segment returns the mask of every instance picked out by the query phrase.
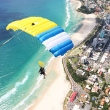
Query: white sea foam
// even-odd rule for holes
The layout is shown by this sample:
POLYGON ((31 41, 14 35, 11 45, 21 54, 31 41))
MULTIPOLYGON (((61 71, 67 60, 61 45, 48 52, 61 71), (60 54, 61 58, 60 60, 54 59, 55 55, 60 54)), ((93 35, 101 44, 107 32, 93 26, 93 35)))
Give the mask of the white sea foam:
POLYGON ((81 23, 79 23, 75 25, 73 29, 73 32, 78 31, 79 28, 80 30, 80 27, 84 24, 81 23))
POLYGON ((69 0, 66 0, 66 14, 67 18, 66 16, 65 28, 69 25, 70 18, 70 14, 69 5, 69 0))
POLYGON ((12 95, 16 93, 18 87, 24 84, 28 79, 28 75, 27 74, 21 82, 18 82, 16 83, 14 88, 10 90, 4 95, 1 97, 0 98, 0 103, 4 101, 10 97, 12 95))
POLYGON ((8 75, 13 74, 13 72, 9 72, 11 73, 4 75, 0 77, 1 78, 8 76, 8 75))
MULTIPOLYGON (((25 104, 25 103, 35 91, 36 89, 40 87, 43 82, 42 78, 43 80, 43 75, 39 75, 37 79, 37 82, 35 86, 31 92, 28 96, 29 97, 27 97, 18 104, 16 104, 18 105, 14 107, 13 110, 15 110, 20 107, 20 106, 25 104)), ((29 106, 28 107, 29 109, 29 106)), ((26 107, 26 109, 27 109, 27 108, 26 107)))

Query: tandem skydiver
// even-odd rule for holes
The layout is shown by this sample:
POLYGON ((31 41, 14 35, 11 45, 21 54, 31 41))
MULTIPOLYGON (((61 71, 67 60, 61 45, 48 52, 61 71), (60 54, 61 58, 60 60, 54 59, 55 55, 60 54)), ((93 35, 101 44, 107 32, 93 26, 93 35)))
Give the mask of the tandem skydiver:
POLYGON ((44 75, 44 79, 45 79, 45 75, 46 76, 44 67, 40 67, 39 72, 41 75, 44 75))

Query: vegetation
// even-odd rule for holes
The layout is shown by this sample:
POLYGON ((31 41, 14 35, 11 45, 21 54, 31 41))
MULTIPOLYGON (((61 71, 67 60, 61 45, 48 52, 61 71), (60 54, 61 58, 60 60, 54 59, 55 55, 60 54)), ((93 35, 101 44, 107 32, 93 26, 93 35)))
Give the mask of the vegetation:
POLYGON ((105 90, 106 84, 106 82, 104 82, 102 89, 103 90, 105 90))
POLYGON ((95 101, 92 101, 92 107, 98 107, 99 105, 100 104, 96 104, 95 101))
POLYGON ((90 14, 94 12, 94 10, 90 10, 85 6, 82 5, 77 11, 87 14, 90 14))
POLYGON ((68 101, 68 97, 70 97, 70 95, 71 95, 73 91, 71 90, 70 90, 65 98, 65 99, 63 103, 63 109, 66 110, 67 110, 67 109, 66 105, 68 101))
POLYGON ((90 72, 86 70, 85 69, 86 76, 90 76, 90 72))
POLYGON ((72 61, 75 65, 79 60, 79 58, 77 57, 73 57, 72 60, 72 61))
POLYGON ((66 79, 69 80, 68 74, 67 76, 66 74, 66 79))
POLYGON ((110 105, 109 105, 106 103, 105 103, 102 109, 103 110, 108 110, 108 109, 110 106, 110 105))
POLYGON ((99 104, 95 102, 97 101, 91 99, 93 98, 91 97, 98 97, 99 95, 99 93, 93 92, 89 92, 91 102, 92 102, 92 107, 99 107, 99 104))
POLYGON ((67 55, 82 55, 80 54, 84 51, 83 50, 79 48, 81 48, 81 44, 80 46, 76 47, 67 53, 67 55))
POLYGON ((67 66, 68 70, 72 77, 75 82, 80 82, 85 80, 88 79, 84 76, 77 75, 75 70, 74 70, 69 62, 67 62, 67 66))
POLYGON ((101 77, 104 81, 105 77, 104 79, 104 73, 103 74, 102 72, 101 77))
POLYGON ((89 92, 90 97, 92 98, 94 96, 98 97, 99 95, 99 93, 93 92, 89 92))
POLYGON ((67 103, 68 99, 66 98, 65 97, 64 104, 65 105, 67 103))
POLYGON ((67 97, 70 97, 73 91, 71 89, 67 95, 67 97))

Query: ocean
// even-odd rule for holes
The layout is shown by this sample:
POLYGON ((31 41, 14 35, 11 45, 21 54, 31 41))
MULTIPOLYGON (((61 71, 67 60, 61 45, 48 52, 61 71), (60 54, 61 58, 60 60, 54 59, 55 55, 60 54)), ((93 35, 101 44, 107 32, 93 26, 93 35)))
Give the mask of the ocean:
POLYGON ((70 35, 79 29, 81 21, 84 19, 82 15, 76 12, 75 9, 77 7, 77 3, 76 2, 73 6, 69 1, 70 0, 30 0, 32 1, 26 0, 1 0, 0 7, 0 110, 23 110, 27 109, 30 105, 32 105, 35 100, 40 97, 45 89, 50 85, 53 80, 53 79, 57 77, 55 73, 53 72, 47 76, 46 80, 43 79, 43 76, 40 76, 38 72, 39 68, 38 61, 40 60, 44 62, 46 67, 53 56, 49 51, 45 49, 44 45, 43 45, 35 38, 28 34, 24 32, 17 31, 17 32, 10 31, 6 31, 6 26, 11 22, 15 20, 21 19, 32 16, 38 16, 46 18, 55 22, 65 30, 70 35))

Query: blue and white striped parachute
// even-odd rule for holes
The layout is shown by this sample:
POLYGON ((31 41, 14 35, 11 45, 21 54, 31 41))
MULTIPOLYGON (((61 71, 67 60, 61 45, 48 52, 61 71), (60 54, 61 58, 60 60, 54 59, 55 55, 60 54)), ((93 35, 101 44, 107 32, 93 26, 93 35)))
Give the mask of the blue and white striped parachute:
POLYGON ((25 18, 21 20, 19 20, 9 23, 7 27, 6 28, 7 30, 11 29, 15 31, 17 30, 21 30, 27 33, 32 35, 32 36, 37 38, 43 45, 45 45, 46 48, 56 57, 60 55, 63 56, 66 52, 74 47, 74 45, 69 36, 62 28, 55 23, 47 19, 40 17, 27 17, 29 18, 25 18))

